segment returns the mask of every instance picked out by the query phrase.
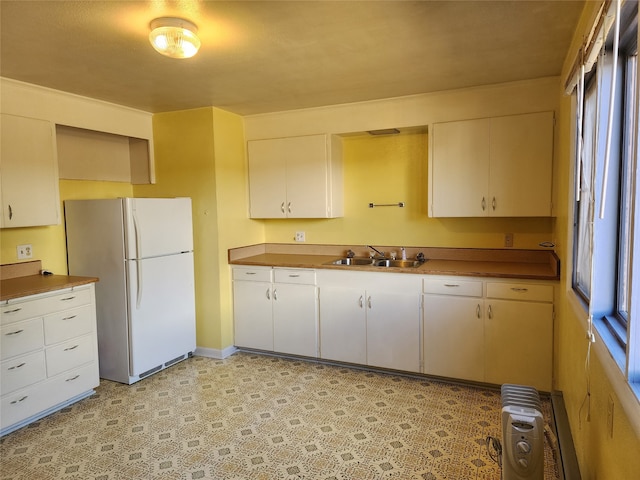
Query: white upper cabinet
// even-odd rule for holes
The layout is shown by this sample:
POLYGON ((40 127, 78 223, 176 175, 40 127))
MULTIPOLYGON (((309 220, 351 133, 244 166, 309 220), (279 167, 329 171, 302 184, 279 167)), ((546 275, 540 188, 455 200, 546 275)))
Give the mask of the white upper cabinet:
POLYGON ((429 191, 429 216, 434 217, 543 217, 552 215, 552 183, 553 129, 554 121, 553 112, 537 113, 441 123, 434 124, 431 131, 431 151, 429 191))
POLYGON ((2 215, 0 221, 0 228, 37 226, 58 224, 60 220, 60 210, 55 132, 55 125, 49 121, 5 114, 0 115, 1 134, 0 177, 2 208, 2 215))
POLYGON ((341 141, 339 137, 322 134, 305 136, 272 139, 252 140, 248 142, 249 184, 250 196, 250 218, 330 218, 343 216, 343 194, 341 141))

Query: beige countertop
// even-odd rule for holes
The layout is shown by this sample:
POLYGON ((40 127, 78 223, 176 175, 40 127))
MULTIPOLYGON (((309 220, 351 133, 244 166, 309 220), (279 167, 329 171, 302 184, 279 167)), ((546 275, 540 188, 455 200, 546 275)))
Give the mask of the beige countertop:
POLYGON ((0 269, 0 301, 4 301, 22 297, 32 295, 84 285, 91 283, 97 282, 99 278, 62 275, 40 275, 41 262, 37 259, 36 261, 5 265, 2 265, 0 269))
MULTIPOLYGON (((329 245, 259 244, 229 250, 229 263, 233 265, 242 265, 299 268, 322 268, 358 271, 368 271, 436 275, 454 275, 465 276, 551 280, 559 280, 559 259, 552 250, 477 249, 461 249, 425 247, 407 247, 407 257, 413 260, 418 252, 422 252, 428 260, 418 267, 400 268, 384 268, 372 266, 350 266, 329 264, 334 260, 345 257, 347 250, 352 249, 358 257, 367 257, 369 251, 366 247, 349 245, 329 245)), ((386 252, 396 251, 399 257, 400 247, 376 246, 380 250, 386 252)))

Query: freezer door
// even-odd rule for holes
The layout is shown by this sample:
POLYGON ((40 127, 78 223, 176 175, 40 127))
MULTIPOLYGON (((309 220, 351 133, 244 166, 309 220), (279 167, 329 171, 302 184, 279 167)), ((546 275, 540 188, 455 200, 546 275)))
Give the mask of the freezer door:
POLYGON ((139 260, 127 260, 128 286, 129 332, 130 356, 130 376, 136 376, 155 368, 181 355, 195 350, 195 305, 193 252, 139 260))
POLYGON ((192 213, 190 198, 124 198, 124 204, 126 259, 139 259, 189 251, 193 251, 192 213))

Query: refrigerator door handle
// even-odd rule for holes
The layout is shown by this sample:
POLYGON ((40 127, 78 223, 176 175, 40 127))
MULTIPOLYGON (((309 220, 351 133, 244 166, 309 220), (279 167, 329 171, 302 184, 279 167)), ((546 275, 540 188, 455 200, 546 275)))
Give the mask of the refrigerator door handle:
POLYGON ((140 260, 140 256, 141 236, 140 229, 138 223, 138 219, 136 213, 135 205, 133 205, 132 212, 132 217, 134 226, 136 245, 135 249, 136 251, 136 258, 135 265, 136 263, 137 281, 137 291, 136 308, 139 309, 141 304, 142 296, 142 268, 140 260))

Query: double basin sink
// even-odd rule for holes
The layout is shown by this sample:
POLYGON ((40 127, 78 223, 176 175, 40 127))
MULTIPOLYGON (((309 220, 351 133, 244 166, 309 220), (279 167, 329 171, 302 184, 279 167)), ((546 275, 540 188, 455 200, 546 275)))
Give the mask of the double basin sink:
POLYGON ((424 263, 423 261, 413 260, 400 260, 376 258, 352 258, 340 258, 325 264, 330 265, 359 266, 368 266, 386 268, 414 268, 418 267, 424 263))

